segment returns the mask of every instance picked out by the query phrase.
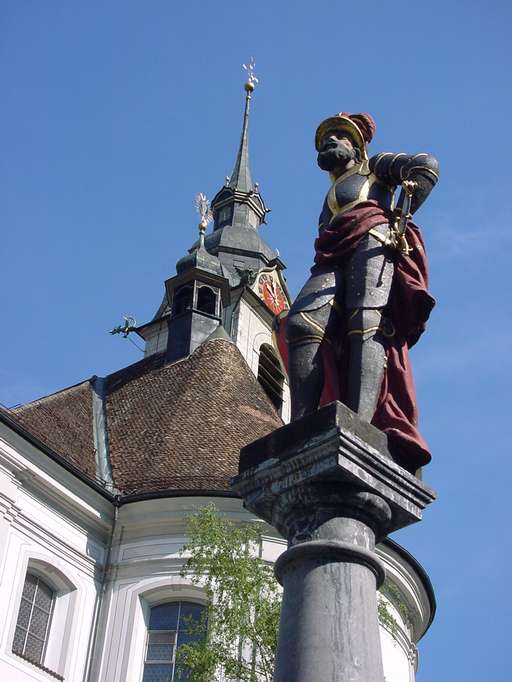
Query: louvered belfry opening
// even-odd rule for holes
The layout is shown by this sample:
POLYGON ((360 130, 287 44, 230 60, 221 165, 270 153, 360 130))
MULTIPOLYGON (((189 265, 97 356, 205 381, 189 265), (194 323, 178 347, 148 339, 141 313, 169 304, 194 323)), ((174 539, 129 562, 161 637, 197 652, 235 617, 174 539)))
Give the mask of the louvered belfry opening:
POLYGON ((176 290, 173 300, 173 308, 172 313, 174 317, 178 316, 192 308, 194 288, 192 284, 188 284, 176 290))
POLYGON ((200 311, 212 315, 218 315, 217 306, 217 293, 211 288, 204 285, 199 285, 197 291, 197 299, 196 308, 200 311))
POLYGON ((282 370, 277 356, 273 348, 268 344, 263 344, 260 349, 259 363, 258 368, 258 380, 277 410, 281 409, 283 401, 283 389, 285 376, 282 370))

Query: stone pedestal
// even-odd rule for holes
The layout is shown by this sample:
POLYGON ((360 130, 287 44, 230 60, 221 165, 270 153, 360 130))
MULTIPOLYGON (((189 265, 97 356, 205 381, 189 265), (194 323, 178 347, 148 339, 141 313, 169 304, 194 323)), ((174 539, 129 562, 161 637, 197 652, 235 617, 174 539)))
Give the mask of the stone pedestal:
POLYGON ((288 549, 276 562, 275 573, 284 590, 274 682, 383 682, 377 609, 376 589, 384 581, 384 569, 374 551, 375 544, 390 532, 421 519, 422 509, 436 497, 430 489, 391 459, 384 434, 359 418, 341 403, 332 403, 315 413, 288 425, 249 445, 241 451, 239 474, 232 482, 233 489, 243 496, 245 507, 278 529, 288 540, 288 549))

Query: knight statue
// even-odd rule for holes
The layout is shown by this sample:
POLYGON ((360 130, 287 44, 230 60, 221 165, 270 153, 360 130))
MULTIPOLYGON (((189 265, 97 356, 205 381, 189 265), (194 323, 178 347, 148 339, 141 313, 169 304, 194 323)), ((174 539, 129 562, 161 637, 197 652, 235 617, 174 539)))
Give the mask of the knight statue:
POLYGON ((315 140, 319 167, 329 173, 332 183, 324 202, 319 221, 319 235, 315 242, 315 258, 310 277, 298 295, 288 314, 284 332, 287 343, 287 361, 291 393, 292 419, 296 419, 337 398, 361 417, 387 433, 392 458, 412 473, 430 460, 428 448, 418 430, 416 400, 408 353, 423 331, 434 302, 428 291, 426 254, 420 231, 410 218, 428 197, 438 178, 438 161, 430 154, 381 153, 368 159, 367 147, 375 131, 375 122, 369 114, 340 113, 323 121, 318 127, 315 140))

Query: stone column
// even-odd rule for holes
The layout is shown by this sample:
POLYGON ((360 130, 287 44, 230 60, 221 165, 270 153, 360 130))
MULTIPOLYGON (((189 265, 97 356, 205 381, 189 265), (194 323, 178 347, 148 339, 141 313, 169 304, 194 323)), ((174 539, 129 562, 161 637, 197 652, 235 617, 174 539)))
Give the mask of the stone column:
POLYGON ((341 403, 332 403, 319 411, 290 424, 247 446, 241 453, 239 474, 233 481, 233 488, 242 495, 246 507, 279 530, 288 541, 288 549, 276 562, 275 575, 283 586, 283 602, 274 682, 383 682, 376 590, 384 580, 384 569, 374 551, 375 545, 388 533, 420 519, 422 509, 435 498, 433 492, 391 459, 384 434, 359 418, 341 403))

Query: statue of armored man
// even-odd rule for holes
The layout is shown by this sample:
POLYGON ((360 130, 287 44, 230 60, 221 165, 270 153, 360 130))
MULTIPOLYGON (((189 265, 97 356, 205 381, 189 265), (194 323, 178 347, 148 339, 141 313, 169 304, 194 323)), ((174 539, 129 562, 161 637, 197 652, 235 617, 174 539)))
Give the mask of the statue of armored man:
POLYGON ((430 461, 430 452, 417 427, 417 406, 408 353, 422 333, 435 301, 428 292, 426 254, 420 231, 410 218, 428 197, 438 178, 438 161, 429 154, 380 153, 368 159, 367 146, 375 133, 375 122, 369 114, 340 113, 323 121, 318 127, 315 140, 319 167, 329 173, 332 183, 325 199, 319 221, 319 235, 315 242, 315 258, 310 277, 298 295, 278 336, 286 336, 293 421, 333 400, 339 399, 360 416, 387 434, 391 454, 398 463, 412 473, 430 461), (395 204, 395 192, 400 186, 401 190, 395 204))

